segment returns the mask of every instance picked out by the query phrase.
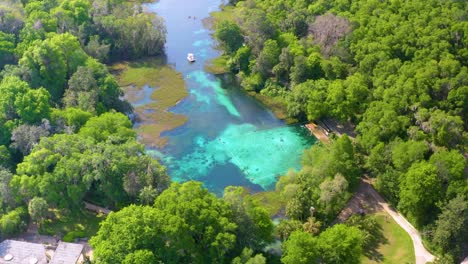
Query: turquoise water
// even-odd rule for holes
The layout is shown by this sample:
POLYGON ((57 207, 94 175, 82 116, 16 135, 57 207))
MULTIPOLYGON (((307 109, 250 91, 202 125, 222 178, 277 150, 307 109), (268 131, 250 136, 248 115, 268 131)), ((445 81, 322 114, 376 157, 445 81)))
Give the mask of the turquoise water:
POLYGON ((168 143, 163 149, 147 149, 148 153, 162 160, 173 180, 178 181, 196 180, 201 181, 212 191, 220 194, 227 185, 244 185, 254 191, 271 190, 279 177, 292 168, 299 169, 300 159, 304 149, 309 147, 316 141, 305 128, 298 126, 288 126, 274 116, 270 111, 239 89, 236 84, 228 83, 223 79, 204 71, 204 65, 206 61, 219 55, 209 31, 203 27, 202 18, 208 17, 210 12, 218 10, 222 0, 160 0, 159 2, 145 5, 145 9, 157 13, 165 19, 168 32, 166 48, 167 62, 183 75, 190 95, 169 111, 188 116, 188 122, 180 127, 162 134, 168 138, 168 143), (196 63, 189 63, 186 59, 187 53, 194 53, 197 59, 196 63))

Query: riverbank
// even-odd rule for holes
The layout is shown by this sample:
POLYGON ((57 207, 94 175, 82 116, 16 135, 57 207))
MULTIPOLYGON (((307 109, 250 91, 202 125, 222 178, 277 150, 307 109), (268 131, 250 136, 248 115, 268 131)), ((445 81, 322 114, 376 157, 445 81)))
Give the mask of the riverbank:
POLYGON ((147 146, 163 148, 166 145, 167 139, 161 136, 161 132, 171 130, 184 124, 187 120, 186 116, 169 112, 168 109, 174 106, 188 95, 184 80, 181 74, 168 65, 160 58, 152 58, 133 62, 122 62, 114 64, 109 67, 111 72, 113 72, 124 91, 124 98, 132 104, 136 118, 135 128, 141 142, 147 146))

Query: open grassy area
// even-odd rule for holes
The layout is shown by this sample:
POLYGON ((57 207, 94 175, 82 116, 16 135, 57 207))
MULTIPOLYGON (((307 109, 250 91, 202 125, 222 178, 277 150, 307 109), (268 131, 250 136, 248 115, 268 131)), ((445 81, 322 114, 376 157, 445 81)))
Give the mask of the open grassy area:
POLYGON ((126 99, 135 106, 135 111, 139 124, 136 130, 142 143, 148 145, 161 147, 166 144, 166 140, 159 135, 164 131, 170 130, 184 124, 188 119, 184 116, 168 112, 167 109, 174 106, 188 94, 182 75, 169 66, 164 64, 162 60, 157 58, 153 58, 134 62, 125 62, 112 65, 110 69, 116 76, 120 85, 124 90, 126 99), (151 94, 147 95, 144 87, 146 85, 155 89, 150 90, 151 94))
POLYGON ((382 227, 383 234, 385 238, 376 250, 377 255, 372 256, 372 259, 368 257, 362 257, 362 263, 365 264, 383 263, 388 264, 406 264, 415 263, 415 257, 413 244, 410 236, 386 213, 381 211, 375 213, 378 222, 382 227))
POLYGON ((52 235, 58 235, 63 237, 72 239, 80 237, 81 238, 89 238, 97 233, 99 226, 100 222, 105 219, 105 215, 101 214, 97 215, 91 212, 85 211, 81 211, 66 213, 65 212, 56 209, 50 210, 51 218, 46 220, 41 226, 39 230, 39 234, 52 235))
POLYGON ((282 214, 286 205, 286 202, 282 200, 279 194, 275 191, 270 191, 266 192, 259 192, 252 195, 253 199, 263 206, 269 213, 271 217, 277 216, 282 214))

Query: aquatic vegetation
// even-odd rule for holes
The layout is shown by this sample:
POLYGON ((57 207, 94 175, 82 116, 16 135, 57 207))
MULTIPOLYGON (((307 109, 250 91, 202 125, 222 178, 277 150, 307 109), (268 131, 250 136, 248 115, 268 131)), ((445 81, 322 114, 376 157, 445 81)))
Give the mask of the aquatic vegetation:
POLYGON ((169 66, 164 64, 161 58, 128 63, 122 63, 115 65, 112 69, 119 71, 118 78, 120 85, 124 87, 125 97, 134 107, 137 118, 136 128, 140 141, 148 146, 155 147, 162 147, 167 143, 167 139, 160 137, 162 132, 173 129, 184 124, 188 120, 185 116, 166 111, 175 105, 188 95, 188 93, 182 75, 169 66))

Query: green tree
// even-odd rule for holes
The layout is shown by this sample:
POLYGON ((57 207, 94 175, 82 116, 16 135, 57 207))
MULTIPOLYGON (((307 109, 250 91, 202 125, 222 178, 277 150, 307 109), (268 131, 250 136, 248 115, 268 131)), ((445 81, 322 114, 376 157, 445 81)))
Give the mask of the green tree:
POLYGON ((64 109, 52 109, 51 114, 51 122, 55 127, 56 131, 70 131, 74 133, 79 131, 82 126, 92 117, 92 114, 84 111, 80 109, 71 107, 68 107, 64 109))
POLYGON ((17 118, 17 115, 15 107, 15 100, 26 93, 30 88, 28 84, 15 76, 6 76, 0 83, 0 94, 3 94, 0 98, 0 108, 2 115, 3 119, 12 119, 17 118))
POLYGON ((338 174, 332 179, 327 179, 320 184, 320 189, 321 191, 319 201, 320 204, 323 208, 323 212, 330 217, 334 217, 345 205, 350 196, 350 195, 347 191, 348 187, 348 183, 342 175, 338 174))
POLYGON ((80 129, 79 134, 85 137, 90 138, 98 142, 103 141, 110 139, 116 142, 123 142, 136 137, 136 133, 132 128, 132 124, 128 117, 121 113, 110 113, 105 113, 99 116, 90 118, 82 128, 80 129))
POLYGON ((193 182, 188 182, 183 184, 173 183, 169 189, 161 194, 156 200, 154 206, 159 211, 160 211, 170 219, 179 223, 179 226, 169 227, 165 227, 173 229, 177 233, 177 237, 173 237, 172 241, 174 249, 172 258, 167 259, 179 263, 185 260, 190 260, 196 262, 203 262, 220 261, 225 258, 225 254, 235 246, 237 225, 232 220, 232 212, 228 204, 211 193, 207 190, 202 188, 201 183, 193 182))
POLYGON ((462 252, 460 246, 468 235, 468 202, 464 195, 460 195, 449 201, 447 205, 443 207, 442 211, 435 223, 435 228, 432 241, 442 252, 451 252, 456 258, 463 257, 459 254, 462 252))
POLYGON ((231 263, 234 264, 266 264, 266 258, 261 254, 252 255, 254 254, 253 250, 248 248, 244 248, 240 256, 237 257, 233 259, 231 263))
POLYGON ((449 150, 441 149, 437 151, 430 157, 429 162, 437 167, 438 175, 442 181, 447 200, 448 199, 451 199, 464 192, 466 186, 465 169, 467 162, 466 160, 460 152, 456 150, 449 150))
POLYGON ((362 255, 363 240, 361 231, 355 227, 351 227, 341 224, 337 224, 321 233, 318 240, 319 254, 324 263, 359 263, 362 255))
POLYGON ((27 224, 27 211, 24 207, 19 207, 14 210, 11 211, 4 215, 0 218, 0 234, 3 236, 11 236, 17 234, 21 232, 26 228, 27 224))
POLYGON ((428 147, 425 142, 417 141, 409 141, 405 142, 401 141, 396 141, 392 146, 392 161, 394 166, 398 171, 402 172, 406 172, 411 165, 416 162, 424 159, 424 157, 428 151, 428 147))
POLYGON ((278 45, 276 41, 274 40, 268 39, 264 44, 263 48, 258 57, 256 61, 255 69, 264 77, 268 77, 272 74, 272 70, 275 65, 279 63, 279 58, 281 50, 280 50, 278 45))
POLYGON ((12 34, 8 34, 0 30, 0 68, 1 70, 5 64, 12 63, 14 60, 15 38, 16 37, 12 34))
POLYGON ((95 250, 96 263, 111 263, 118 262, 127 256, 141 250, 151 251, 156 259, 165 263, 182 263, 191 262, 195 263, 218 262, 223 262, 228 252, 235 247, 235 238, 236 224, 230 221, 232 214, 228 204, 202 188, 201 183, 189 182, 182 184, 174 183, 156 199, 154 207, 133 205, 125 208, 118 212, 110 214, 102 224, 98 234, 89 241, 95 250))
POLYGON ((297 231, 292 233, 288 239, 283 245, 283 254, 281 260, 282 263, 289 264, 302 264, 318 263, 319 251, 317 240, 311 234, 301 231, 297 231))
POLYGON ((237 24, 224 20, 217 24, 216 29, 214 36, 220 43, 223 49, 227 54, 231 54, 235 53, 242 45, 244 40, 239 26, 237 24))
POLYGON ((150 263, 156 263, 156 259, 154 255, 151 251, 150 251, 146 249, 142 250, 138 250, 131 253, 127 255, 122 263, 125 264, 131 264, 150 263))
POLYGON ((229 186, 224 191, 223 199, 230 205, 233 212, 233 221, 238 225, 236 236, 239 251, 240 250, 245 247, 255 250, 260 250, 268 243, 272 242, 273 224, 268 213, 265 208, 256 203, 248 193, 248 192, 245 188, 229 186))
POLYGON ((21 120, 25 122, 30 124, 34 124, 40 122, 43 118, 48 119, 50 114, 50 106, 49 102, 50 96, 48 91, 42 87, 38 89, 30 89, 22 95, 17 97, 14 104, 18 115, 21 120))
POLYGON ((93 113, 95 111, 98 99, 98 91, 97 81, 95 80, 93 70, 87 67, 79 66, 77 70, 71 77, 68 82, 68 88, 65 92, 63 100, 66 107, 76 107, 81 109, 85 111, 93 113))
POLYGON ((38 197, 34 197, 33 199, 29 201, 28 207, 28 211, 30 216, 32 220, 38 223, 40 226, 42 222, 47 215, 49 207, 48 206, 47 202, 42 198, 38 197))
POLYGON ((441 181, 437 174, 437 168, 433 165, 423 160, 422 162, 414 163, 410 168, 406 174, 402 175, 402 179, 400 182, 400 200, 398 207, 412 220, 419 226, 426 223, 435 216, 436 211, 435 204, 437 202, 442 198, 441 187, 441 181))
MULTIPOLYGON (((145 258, 149 257, 146 251, 147 250, 154 254, 158 248, 160 253, 168 247, 172 247, 171 243, 165 244, 165 237, 162 231, 163 227, 160 225, 164 219, 153 207, 132 205, 117 212, 110 213, 102 223, 98 232, 95 236, 91 238, 90 243, 94 250, 94 256, 96 263, 117 263, 124 260, 130 263, 138 258, 145 258)), ((161 261, 161 256, 158 255, 157 259, 161 261)), ((175 219, 172 224, 176 224, 175 219)), ((169 242, 171 238, 167 237, 169 242)), ((170 222, 170 219, 165 220, 170 222)))

